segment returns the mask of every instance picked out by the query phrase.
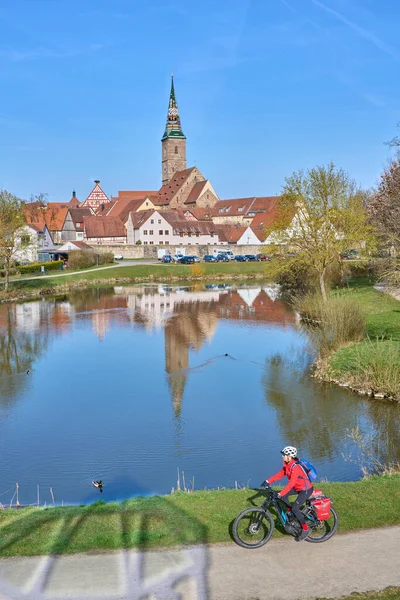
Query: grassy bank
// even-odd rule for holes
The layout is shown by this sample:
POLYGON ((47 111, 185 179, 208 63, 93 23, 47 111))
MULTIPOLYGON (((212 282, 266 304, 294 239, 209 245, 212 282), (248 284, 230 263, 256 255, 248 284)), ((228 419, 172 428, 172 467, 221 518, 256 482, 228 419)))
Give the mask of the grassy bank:
POLYGON ((261 278, 269 278, 269 263, 238 263, 209 263, 201 264, 201 275, 193 276, 190 265, 170 265, 166 264, 122 266, 101 270, 89 269, 74 275, 66 275, 62 277, 54 277, 25 280, 21 279, 11 283, 9 293, 0 292, 0 301, 7 301, 18 300, 66 292, 77 287, 86 287, 96 285, 134 282, 155 282, 194 281, 219 280, 261 278))
MULTIPOLYGON (((88 506, 11 509, 0 511, 0 556, 24 556, 54 553, 66 554, 99 550, 112 550, 137 547, 143 549, 203 543, 231 542, 230 525, 239 512, 250 505, 250 499, 259 493, 250 489, 235 490, 202 491, 144 498, 135 498, 119 503, 109 503, 99 502, 88 506)), ((346 532, 367 528, 391 526, 400 523, 400 515, 397 507, 400 500, 400 475, 371 478, 349 483, 324 483, 320 486, 326 494, 332 497, 340 519, 339 532, 346 532)), ((280 527, 274 531, 274 537, 282 537, 282 531, 280 527)), ((254 504, 262 504, 263 497, 254 498, 254 504)))
POLYGON ((350 281, 348 288, 332 292, 331 297, 336 298, 350 298, 352 303, 360 306, 366 315, 366 329, 364 339, 357 343, 344 346, 333 353, 321 367, 322 374, 353 387, 378 396, 383 395, 400 398, 400 302, 389 295, 375 290, 370 282, 364 279, 350 281))
MULTIPOLYGON (((389 587, 384 590, 380 591, 372 591, 357 593, 359 592, 354 592, 350 595, 343 596, 330 600, 399 600, 400 596, 400 587, 389 587)), ((315 600, 329 600, 326 598, 318 598, 315 600)))

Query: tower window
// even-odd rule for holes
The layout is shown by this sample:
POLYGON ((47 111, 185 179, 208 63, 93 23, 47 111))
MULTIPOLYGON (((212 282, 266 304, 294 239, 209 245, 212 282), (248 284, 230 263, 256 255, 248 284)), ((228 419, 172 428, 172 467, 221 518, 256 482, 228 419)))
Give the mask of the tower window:
POLYGON ((178 154, 178 146, 175 146, 175 154, 178 154))

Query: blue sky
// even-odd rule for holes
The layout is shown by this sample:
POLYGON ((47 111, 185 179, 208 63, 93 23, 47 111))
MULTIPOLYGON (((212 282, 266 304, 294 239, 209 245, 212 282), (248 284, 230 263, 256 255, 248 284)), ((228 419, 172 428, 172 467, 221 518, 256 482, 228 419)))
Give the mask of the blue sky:
POLYGON ((188 149, 188 165, 196 164, 206 178, 210 179, 221 198, 278 194, 286 176, 297 170, 334 160, 366 188, 375 183, 390 153, 384 142, 397 134, 396 124, 400 119, 400 1, 392 0, 203 0, 193 3, 184 0, 28 0, 3 0, 0 6, 0 186, 25 199, 35 193, 47 193, 49 201, 69 201, 73 187, 79 199, 84 200, 98 178, 106 194, 115 194, 120 189, 157 189, 161 184, 161 138, 165 125, 171 70, 175 73, 176 93, 188 149))

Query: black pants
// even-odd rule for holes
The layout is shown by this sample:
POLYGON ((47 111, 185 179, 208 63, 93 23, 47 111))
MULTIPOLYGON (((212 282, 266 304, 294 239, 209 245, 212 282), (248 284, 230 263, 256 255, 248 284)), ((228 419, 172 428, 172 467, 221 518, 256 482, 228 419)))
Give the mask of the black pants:
POLYGON ((311 495, 313 492, 313 486, 309 489, 304 491, 297 492, 293 487, 286 495, 281 497, 282 501, 288 506, 291 507, 293 513, 299 521, 301 525, 305 524, 304 516, 300 510, 300 508, 311 495), (293 504, 289 502, 288 495, 298 494, 297 498, 293 504))

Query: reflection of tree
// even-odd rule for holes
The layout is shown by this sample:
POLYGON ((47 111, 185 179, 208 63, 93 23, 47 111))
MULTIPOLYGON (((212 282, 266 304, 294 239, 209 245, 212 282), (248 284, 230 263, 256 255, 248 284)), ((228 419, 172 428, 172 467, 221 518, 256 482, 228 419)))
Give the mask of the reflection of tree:
POLYGON ((381 464, 400 463, 400 413, 399 406, 395 403, 391 402, 383 403, 371 400, 368 405, 367 412, 375 427, 375 433, 372 450, 375 457, 381 464))
POLYGON ((354 426, 355 420, 355 414, 361 407, 360 400, 355 397, 346 397, 342 390, 320 385, 308 376, 298 372, 291 363, 276 356, 267 364, 262 382, 265 389, 265 396, 267 404, 275 408, 277 417, 285 443, 300 447, 302 451, 307 451, 312 458, 318 460, 334 458, 347 430, 354 426), (354 411, 349 409, 349 402, 353 403, 354 411))
POLYGON ((31 369, 34 362, 42 353, 46 348, 48 341, 48 326, 29 329, 17 326, 15 322, 15 307, 6 306, 1 308, 0 331, 0 401, 6 404, 10 401, 15 399, 24 388, 29 380, 29 376, 26 372, 31 369))

